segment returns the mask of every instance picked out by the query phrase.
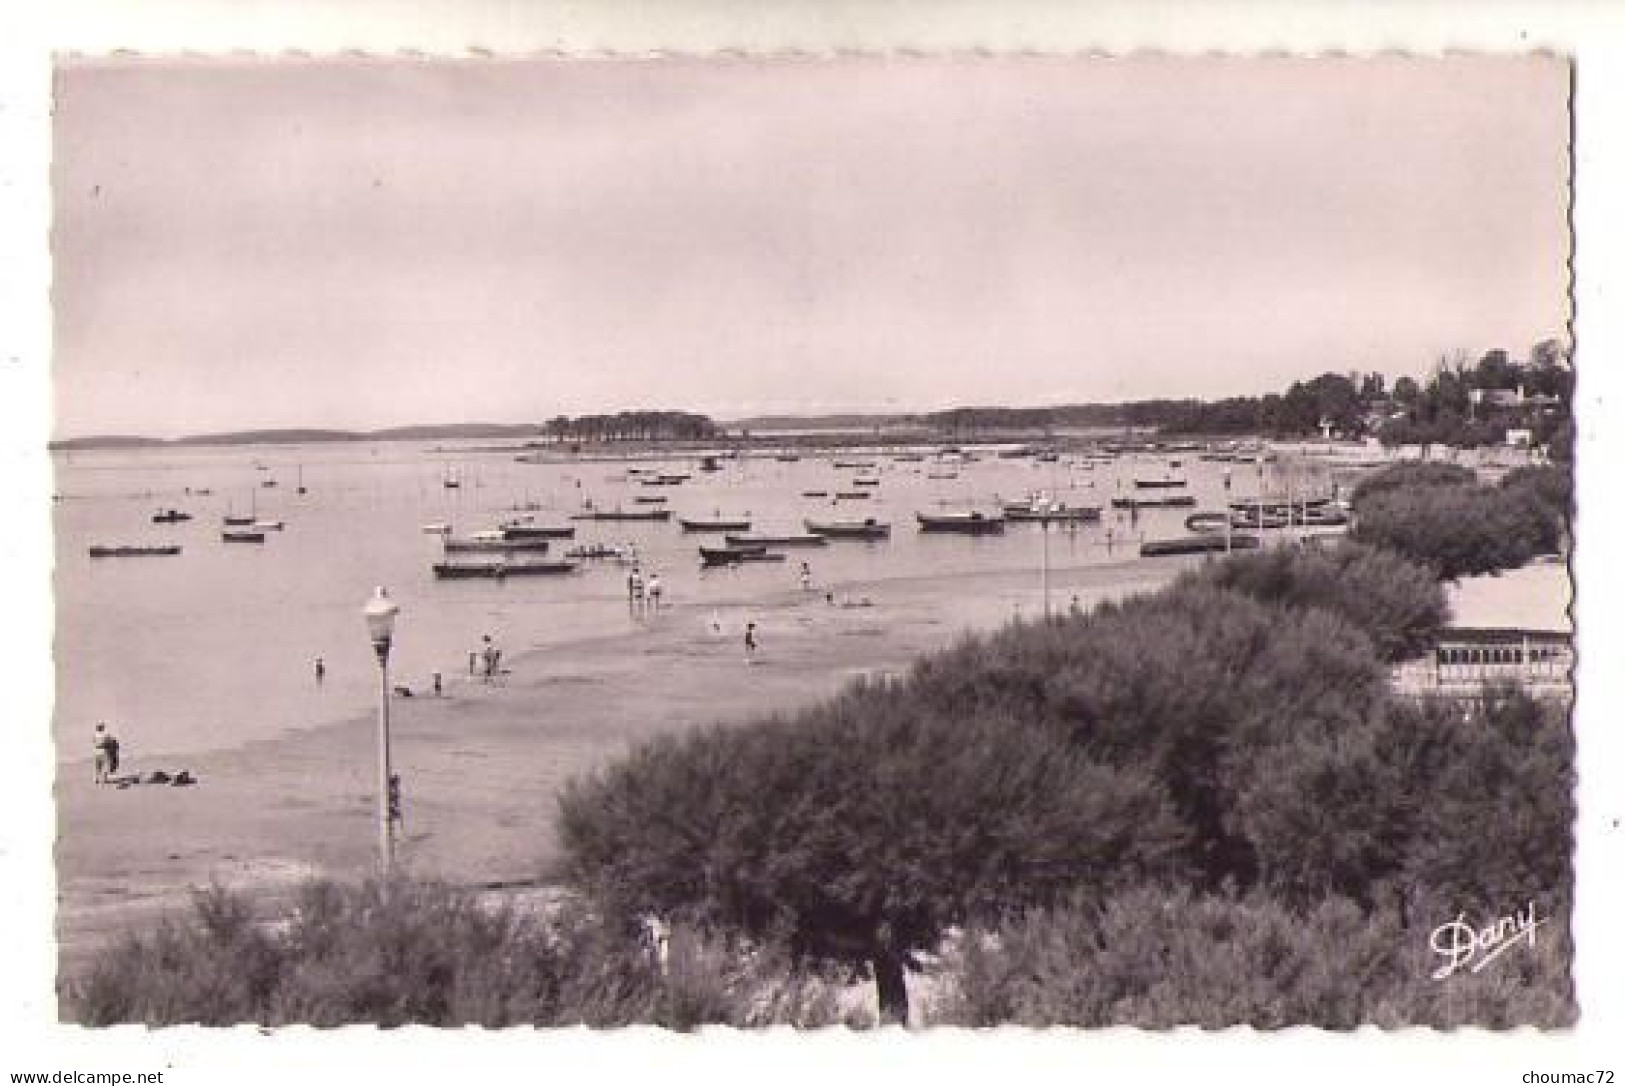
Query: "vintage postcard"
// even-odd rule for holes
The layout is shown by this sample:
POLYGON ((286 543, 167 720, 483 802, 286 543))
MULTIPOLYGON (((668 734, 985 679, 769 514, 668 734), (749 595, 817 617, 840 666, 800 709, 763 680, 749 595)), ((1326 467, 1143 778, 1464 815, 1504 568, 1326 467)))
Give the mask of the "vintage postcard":
POLYGON ((50 116, 56 1019, 69 1026, 790 1027, 1572 1028, 1587 1011, 1576 989, 1576 379, 1592 361, 1574 335, 1572 62, 1531 53, 1445 56, 59 56, 50 116))

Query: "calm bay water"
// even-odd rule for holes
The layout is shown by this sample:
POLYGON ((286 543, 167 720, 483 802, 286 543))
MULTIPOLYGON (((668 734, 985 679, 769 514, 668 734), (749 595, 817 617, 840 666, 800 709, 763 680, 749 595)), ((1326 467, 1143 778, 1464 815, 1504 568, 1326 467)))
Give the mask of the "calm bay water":
MULTIPOLYGON (((55 456, 57 735, 63 760, 85 758, 94 721, 110 720, 142 757, 232 746, 363 713, 374 703, 376 671, 359 611, 375 585, 386 585, 401 608, 391 678, 422 690, 437 669, 450 683, 467 679, 467 655, 486 631, 496 635, 508 655, 631 629, 623 566, 594 561, 563 577, 437 581, 430 570, 441 543, 423 524, 449 521, 460 534, 494 526, 520 506, 536 505, 538 521, 561 524, 588 497, 600 507, 633 507, 633 495, 665 494, 676 515, 749 514, 756 532, 800 531, 802 518, 873 516, 893 523, 890 541, 790 550, 787 562, 702 571, 695 547, 720 537, 685 534, 676 523, 577 522, 576 543, 636 544, 645 569, 660 573, 668 602, 736 607, 796 590, 800 561, 809 561, 818 585, 863 592, 889 578, 1023 570, 1037 579, 1043 543, 1038 525, 1012 523, 1006 535, 980 538, 918 533, 914 512, 981 507, 1043 489, 1071 504, 1107 504, 1114 494, 1133 492, 1133 479, 1172 474, 1167 457, 1126 457, 1105 465, 991 457, 956 466, 878 458, 873 473, 834 468, 831 458, 722 460, 722 471, 701 473, 693 456, 635 462, 694 474, 679 487, 644 488, 623 462, 524 465, 507 452, 384 443, 80 452, 55 456), (220 518, 229 511, 285 521, 262 545, 222 543, 220 518), (181 543, 179 557, 90 559, 88 545, 181 543), (805 489, 847 490, 856 474, 876 474, 883 481, 869 501, 802 498, 805 489), (177 525, 152 525, 151 514, 169 506, 191 512, 195 519, 177 525), (317 655, 327 662, 325 683, 312 678, 317 655)), ((1145 511, 1135 524, 1107 508, 1102 522, 1048 533, 1049 564, 1059 569, 1124 561, 1139 538, 1179 535, 1188 509, 1145 511)), ((1258 492, 1258 468, 1198 461, 1187 454, 1178 470, 1207 509, 1221 504, 1229 471, 1237 498, 1258 492)), ((552 554, 573 544, 555 540, 552 554)))

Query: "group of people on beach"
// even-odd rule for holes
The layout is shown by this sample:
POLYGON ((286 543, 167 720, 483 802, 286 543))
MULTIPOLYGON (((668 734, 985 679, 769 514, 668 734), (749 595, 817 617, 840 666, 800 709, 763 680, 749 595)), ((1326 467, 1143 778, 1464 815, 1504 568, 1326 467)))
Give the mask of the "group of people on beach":
POLYGON ((646 579, 639 565, 633 564, 627 579, 628 604, 635 611, 645 608, 657 611, 661 608, 663 588, 658 573, 651 571, 646 579))

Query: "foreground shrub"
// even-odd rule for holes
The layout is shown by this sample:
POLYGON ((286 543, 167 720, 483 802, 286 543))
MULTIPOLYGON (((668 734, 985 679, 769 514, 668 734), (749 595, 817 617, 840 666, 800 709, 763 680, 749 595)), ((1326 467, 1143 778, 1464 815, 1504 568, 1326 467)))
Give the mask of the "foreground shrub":
POLYGON ((1480 698, 1444 700, 1399 708, 1386 722, 1380 742, 1388 753, 1385 789, 1410 799, 1403 807, 1403 863, 1398 881, 1414 899, 1433 909, 1508 909, 1535 897, 1544 900, 1549 911, 1558 911, 1570 896, 1575 808, 1574 738, 1564 705, 1536 700, 1516 690, 1489 690, 1480 698))
POLYGON ((1321 607, 1347 620, 1371 638, 1381 658, 1390 663, 1416 657, 1429 649, 1449 616, 1445 594, 1429 570, 1398 555, 1346 540, 1335 546, 1314 549, 1282 548, 1230 556, 1184 575, 1184 583, 1203 583, 1240 591, 1261 602, 1287 608, 1321 607))
POLYGON ((1087 884, 1106 890, 1171 871, 1184 837, 1161 788, 1142 774, 1099 766, 1048 733, 1010 716, 953 717, 922 711, 898 684, 861 686, 797 718, 664 738, 640 747, 624 761, 570 787, 560 801, 565 874, 614 917, 654 912, 785 945, 796 959, 840 963, 872 974, 884 1019, 907 1020, 906 969, 952 925, 1087 884))
POLYGON ((351 1024, 456 1026, 659 1025, 681 1030, 707 1024, 747 1026, 778 1022, 815 1027, 844 1020, 832 986, 789 968, 787 957, 768 946, 743 947, 686 927, 672 931, 666 968, 659 968, 639 935, 568 902, 539 911, 495 903, 443 885, 400 879, 386 885, 312 882, 281 907, 256 910, 245 895, 214 889, 198 894, 189 913, 164 919, 151 934, 131 934, 95 959, 85 974, 63 984, 63 1017, 90 1026, 137 1022, 152 1025, 306 1024, 327 1027, 351 1024))
POLYGON ((1432 974, 1444 961, 1430 949, 1432 929, 1452 916, 1406 926, 1393 908, 1369 911, 1338 897, 1296 910, 1262 895, 1201 895, 1135 889, 1103 901, 1082 901, 1018 916, 996 930, 969 931, 958 945, 955 990, 941 1017, 954 1024, 1099 1027, 1129 1023, 1150 1029, 1186 1025, 1274 1028, 1305 1024, 1344 1030, 1366 1025, 1568 1026, 1576 1017, 1568 965, 1572 952, 1565 925, 1557 920, 1537 930, 1534 947, 1514 947, 1480 974, 1462 970, 1440 980, 1432 974))

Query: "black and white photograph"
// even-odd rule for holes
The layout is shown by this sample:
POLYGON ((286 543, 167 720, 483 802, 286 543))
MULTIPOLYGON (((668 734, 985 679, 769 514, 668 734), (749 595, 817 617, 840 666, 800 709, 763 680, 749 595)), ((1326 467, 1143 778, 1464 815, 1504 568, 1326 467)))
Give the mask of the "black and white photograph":
POLYGON ((1586 1017, 1577 840, 1584 817, 1576 617, 1594 621, 1576 567, 1585 461, 1587 339, 1576 335, 1576 60, 1536 49, 1422 54, 623 53, 58 53, 50 63, 48 439, 50 814, 50 1019, 83 1038, 181 1035, 189 1027, 408 1027, 601 1031, 839 1033, 852 1044, 1016 1025, 1085 1036, 1111 1027, 1572 1032, 1586 1017))

